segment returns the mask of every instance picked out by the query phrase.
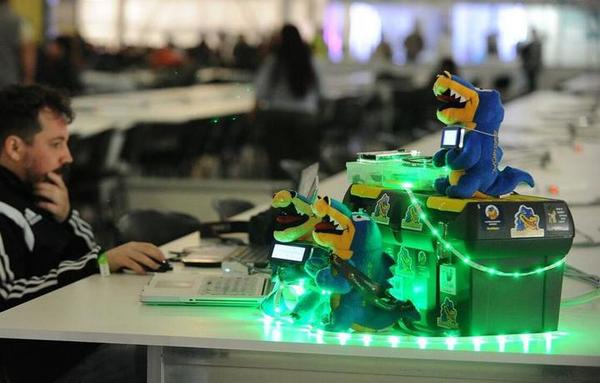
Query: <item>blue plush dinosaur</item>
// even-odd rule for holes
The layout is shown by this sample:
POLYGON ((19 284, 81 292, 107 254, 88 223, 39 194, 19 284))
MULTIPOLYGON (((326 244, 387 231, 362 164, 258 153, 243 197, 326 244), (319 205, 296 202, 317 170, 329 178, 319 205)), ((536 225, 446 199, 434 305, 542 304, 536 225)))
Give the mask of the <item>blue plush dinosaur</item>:
POLYGON ((323 220, 314 227, 313 236, 317 244, 332 249, 332 261, 330 266, 316 272, 315 279, 318 287, 331 291, 331 313, 328 322, 323 325, 327 331, 345 331, 351 328, 358 331, 370 331, 388 328, 400 320, 415 321, 421 317, 410 301, 398 301, 382 303, 385 292, 390 287, 388 279, 392 277, 390 269, 393 260, 383 252, 381 234, 377 225, 367 213, 350 211, 345 205, 335 200, 325 197, 313 203, 313 212, 323 220))
POLYGON ((433 156, 433 161, 436 166, 447 166, 451 169, 450 176, 435 180, 435 188, 439 193, 454 197, 464 198, 498 196, 511 193, 519 183, 523 182, 533 187, 534 181, 531 175, 519 169, 507 167, 500 171, 498 166, 503 154, 498 142, 498 131, 504 116, 504 111, 499 94, 496 90, 480 89, 457 76, 445 72, 438 76, 433 88, 434 95, 445 104, 437 112, 437 118, 447 125, 459 125, 465 128, 466 132, 462 149, 457 148, 440 150, 433 156))

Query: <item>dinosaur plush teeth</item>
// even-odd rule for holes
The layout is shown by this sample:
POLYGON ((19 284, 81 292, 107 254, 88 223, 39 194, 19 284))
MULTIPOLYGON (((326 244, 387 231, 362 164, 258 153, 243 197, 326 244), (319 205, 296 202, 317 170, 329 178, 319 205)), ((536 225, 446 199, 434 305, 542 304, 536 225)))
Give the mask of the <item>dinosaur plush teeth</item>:
POLYGON ((337 222, 332 218, 329 216, 325 216, 321 222, 316 224, 315 227, 315 231, 320 232, 325 232, 329 233, 338 234, 344 231, 344 229, 341 224, 337 222))

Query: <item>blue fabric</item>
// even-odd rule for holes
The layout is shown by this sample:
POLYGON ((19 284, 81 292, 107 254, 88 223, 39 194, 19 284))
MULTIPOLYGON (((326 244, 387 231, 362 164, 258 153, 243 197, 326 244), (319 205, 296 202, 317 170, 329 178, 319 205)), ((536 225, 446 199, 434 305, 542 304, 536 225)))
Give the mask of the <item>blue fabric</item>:
MULTIPOLYGON (((435 188, 439 193, 458 198, 470 198, 478 191, 488 195, 496 196, 511 193, 519 183, 524 182, 531 186, 535 185, 531 175, 519 169, 507 167, 500 171, 498 165, 502 158, 503 153, 498 143, 498 132, 504 116, 504 109, 498 92, 494 90, 484 90, 476 88, 471 84, 458 76, 452 75, 452 80, 477 92, 479 99, 479 104, 473 119, 476 127, 472 130, 467 128, 462 149, 442 149, 435 153, 433 160, 435 165, 440 166, 446 165, 452 170, 464 171, 464 175, 460 177, 456 185, 451 185, 448 177, 435 180, 435 188)), ((460 121, 466 125, 472 121, 460 121)))

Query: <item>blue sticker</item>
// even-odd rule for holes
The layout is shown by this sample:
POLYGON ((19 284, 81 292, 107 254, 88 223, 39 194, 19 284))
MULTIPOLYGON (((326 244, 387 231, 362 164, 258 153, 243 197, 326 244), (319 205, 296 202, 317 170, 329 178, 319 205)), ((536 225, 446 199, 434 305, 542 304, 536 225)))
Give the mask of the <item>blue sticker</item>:
POLYGON ((538 237, 544 237, 544 229, 539 227, 540 222, 540 218, 531 207, 524 205, 520 205, 518 210, 514 216, 514 226, 511 230, 511 238, 538 237))
POLYGON ((411 230, 422 231, 423 225, 421 222, 417 208, 411 204, 408 208, 406 212, 404 217, 401 222, 401 228, 411 230))
POLYGON ((440 315, 437 319, 437 326, 442 328, 451 329, 457 329, 459 328, 457 320, 457 310, 454 301, 447 297, 445 297, 443 302, 440 307, 440 315))
POLYGON ((371 216, 375 222, 387 225, 389 224, 390 219, 388 216, 390 208, 390 198, 388 194, 384 193, 376 203, 375 208, 371 216))

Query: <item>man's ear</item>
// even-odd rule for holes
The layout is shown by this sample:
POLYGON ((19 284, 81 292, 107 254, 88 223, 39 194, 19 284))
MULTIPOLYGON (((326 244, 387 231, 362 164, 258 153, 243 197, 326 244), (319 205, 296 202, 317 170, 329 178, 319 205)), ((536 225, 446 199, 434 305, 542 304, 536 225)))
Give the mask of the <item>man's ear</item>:
POLYGON ((10 135, 5 139, 4 144, 3 150, 9 158, 15 162, 18 162, 22 160, 24 155, 26 143, 19 137, 15 135, 10 135))

